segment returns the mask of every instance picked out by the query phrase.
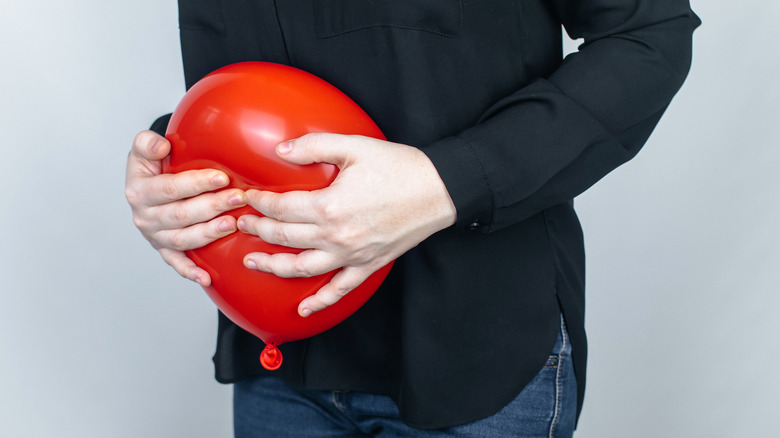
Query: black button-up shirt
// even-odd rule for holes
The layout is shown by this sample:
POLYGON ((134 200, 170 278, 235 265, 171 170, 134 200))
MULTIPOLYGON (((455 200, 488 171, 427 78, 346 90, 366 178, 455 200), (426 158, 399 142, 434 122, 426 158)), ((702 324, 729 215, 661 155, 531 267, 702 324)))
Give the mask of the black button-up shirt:
MULTIPOLYGON (((276 374, 298 388, 376 391, 394 397, 407 424, 423 428, 437 428, 471 421, 494 413, 514 398, 544 365, 558 330, 562 310, 571 336, 581 407, 585 377, 584 288, 584 254, 581 231, 571 200, 640 150, 689 70, 692 31, 700 22, 683 0, 179 0, 182 53, 187 87, 216 68, 239 61, 256 60, 288 64, 324 78, 356 101, 376 122, 390 140, 421 148, 435 164, 458 210, 458 222, 451 228, 436 234, 400 258, 382 287, 365 306, 337 327, 310 339, 280 346, 286 360, 276 374), (562 59, 561 24, 573 38, 585 38, 579 52, 562 59)), ((263 344, 221 316, 215 358, 217 380, 229 382, 265 373, 257 359, 263 344)))

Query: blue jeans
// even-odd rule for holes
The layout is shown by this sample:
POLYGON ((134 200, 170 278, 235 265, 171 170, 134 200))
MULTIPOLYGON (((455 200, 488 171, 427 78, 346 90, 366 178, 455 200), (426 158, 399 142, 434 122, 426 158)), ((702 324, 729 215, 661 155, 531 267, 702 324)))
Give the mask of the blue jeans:
POLYGON ((571 348, 563 319, 561 329, 553 350, 544 367, 516 398, 496 414, 474 422, 438 430, 423 430, 412 428, 400 420, 398 408, 388 396, 346 391, 296 391, 275 377, 262 377, 239 382, 234 385, 234 429, 236 438, 297 437, 315 438, 358 437, 572 437, 575 422, 577 390, 571 358, 571 348))

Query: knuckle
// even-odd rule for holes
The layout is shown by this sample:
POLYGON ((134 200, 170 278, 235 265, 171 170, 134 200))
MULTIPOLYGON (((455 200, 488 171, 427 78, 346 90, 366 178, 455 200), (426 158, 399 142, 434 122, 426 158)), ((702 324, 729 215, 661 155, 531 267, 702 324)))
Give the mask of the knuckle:
POLYGON ((186 240, 182 233, 178 232, 172 234, 170 238, 168 243, 170 248, 179 251, 184 251, 190 249, 186 245, 186 240))
POLYGON ((133 217, 133 222, 134 226, 140 230, 142 230, 146 229, 147 223, 147 221, 143 219, 140 215, 134 214, 133 217))
POLYGON ((125 189, 125 196, 129 204, 134 207, 138 205, 139 203, 139 199, 140 197, 138 191, 134 188, 128 185, 125 189))
POLYGON ((339 202, 336 200, 331 200, 324 196, 322 197, 317 197, 313 203, 313 207, 317 215, 326 223, 332 223, 338 220, 341 215, 341 208, 339 202))
POLYGON ((371 248, 361 248, 350 251, 351 256, 350 259, 350 263, 356 263, 362 265, 371 262, 375 256, 375 251, 371 248))
POLYGON ((329 306, 335 304, 349 292, 349 289, 342 286, 335 286, 327 291, 322 298, 323 303, 329 306))
POLYGON ((178 199, 179 195, 179 190, 173 179, 166 179, 161 186, 161 190, 163 195, 168 199, 178 199))
POLYGON ((284 227, 278 225, 273 231, 273 237, 276 243, 280 245, 287 246, 289 243, 289 237, 284 227))
POLYGON ((181 226, 188 225, 191 216, 189 212, 186 208, 180 207, 176 207, 172 212, 172 219, 174 224, 181 226))
POLYGON ((209 204, 208 204, 211 209, 215 211, 222 211, 226 209, 226 205, 227 203, 226 199, 219 197, 214 196, 210 196, 209 199, 209 204))
POLYGON ((335 294, 339 299, 345 296, 350 292, 352 288, 344 285, 335 288, 335 294))
POLYGON ((294 273, 296 277, 311 277, 311 274, 309 268, 303 259, 298 258, 294 261, 292 265, 294 273))
POLYGON ((330 232, 328 239, 330 243, 348 254, 351 254, 350 259, 356 258, 354 254, 360 250, 360 248, 356 246, 357 240, 355 235, 352 230, 347 227, 337 227, 330 232))
POLYGON ((317 149, 316 148, 321 139, 322 135, 321 133, 307 133, 298 139, 299 145, 309 150, 317 149))
POLYGON ((271 200, 268 205, 269 212, 272 217, 280 217, 283 213, 283 206, 282 201, 280 196, 274 196, 271 200))

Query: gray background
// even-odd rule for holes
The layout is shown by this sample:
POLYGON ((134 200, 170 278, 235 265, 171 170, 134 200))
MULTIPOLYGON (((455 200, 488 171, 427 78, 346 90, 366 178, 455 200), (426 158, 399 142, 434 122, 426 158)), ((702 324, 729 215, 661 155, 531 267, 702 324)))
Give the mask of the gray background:
MULTIPOLYGON (((34 2, 4 2, 0 18, 0 137, 3 158, 0 169, 0 437, 223 437, 231 435, 230 388, 214 382, 211 361, 216 327, 214 306, 197 286, 179 278, 134 229, 123 193, 125 158, 134 134, 160 114, 170 111, 184 93, 174 1, 138 0, 131 2, 45 0, 34 2)), ((586 233, 588 260, 588 327, 591 347, 588 394, 577 437, 738 437, 771 434, 780 429, 780 374, 775 366, 780 358, 780 323, 774 315, 780 303, 780 233, 777 229, 780 151, 777 131, 780 58, 774 32, 780 20, 780 2, 696 0, 693 5, 706 24, 696 33, 693 68, 687 82, 641 155, 603 180, 576 201, 586 233)))

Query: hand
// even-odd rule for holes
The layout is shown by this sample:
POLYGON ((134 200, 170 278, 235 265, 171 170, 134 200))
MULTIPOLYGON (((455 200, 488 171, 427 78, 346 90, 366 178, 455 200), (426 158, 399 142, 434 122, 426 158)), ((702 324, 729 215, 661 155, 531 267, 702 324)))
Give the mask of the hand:
POLYGON ((237 189, 225 190, 213 193, 207 193, 226 186, 230 181, 224 172, 209 169, 188 171, 177 174, 161 174, 161 160, 170 153, 170 144, 165 138, 151 131, 143 131, 135 137, 128 159, 126 173, 126 197, 131 206, 135 225, 169 265, 182 276, 205 286, 211 285, 211 279, 206 271, 198 267, 185 255, 184 251, 201 247, 213 241, 236 231, 236 222, 232 216, 216 217, 222 213, 245 205, 242 191, 237 189))
POLYGON ((275 150, 281 158, 291 163, 304 164, 323 162, 335 164, 341 170, 330 187, 311 192, 299 191, 282 193, 248 190, 245 195, 246 202, 266 217, 247 215, 239 217, 238 228, 243 232, 256 235, 267 242, 306 250, 299 254, 283 253, 250 253, 244 259, 245 267, 287 278, 315 276, 342 268, 327 285, 300 303, 298 310, 301 316, 307 316, 335 303, 380 268, 415 246, 434 233, 456 223, 455 207, 439 175, 426 155, 416 148, 366 137, 331 134, 309 134, 299 139, 279 144, 275 150))

